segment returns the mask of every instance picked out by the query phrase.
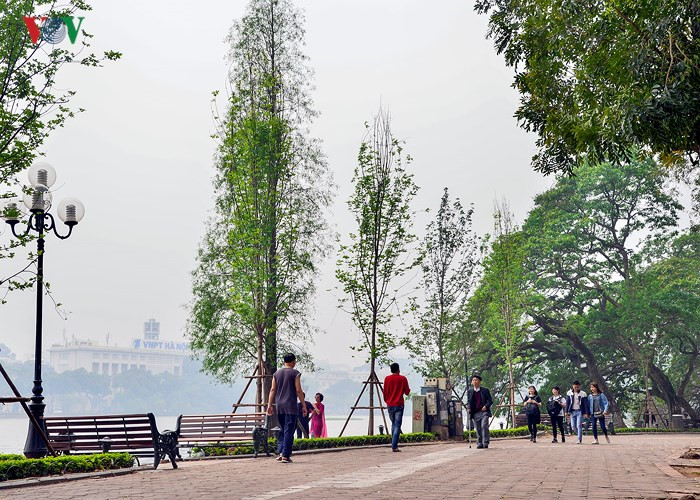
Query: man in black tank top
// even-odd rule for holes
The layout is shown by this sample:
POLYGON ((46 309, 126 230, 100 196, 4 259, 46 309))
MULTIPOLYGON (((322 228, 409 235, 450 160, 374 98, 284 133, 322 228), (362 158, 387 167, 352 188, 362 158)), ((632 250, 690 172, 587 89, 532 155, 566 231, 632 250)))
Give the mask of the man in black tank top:
POLYGON ((272 415, 276 411, 278 417, 280 430, 278 436, 278 461, 285 463, 291 463, 291 456, 298 409, 297 404, 297 397, 302 404, 302 415, 306 417, 307 411, 301 386, 301 373, 295 369, 296 359, 294 354, 289 353, 284 356, 284 367, 277 370, 273 376, 268 405, 268 415, 272 415))

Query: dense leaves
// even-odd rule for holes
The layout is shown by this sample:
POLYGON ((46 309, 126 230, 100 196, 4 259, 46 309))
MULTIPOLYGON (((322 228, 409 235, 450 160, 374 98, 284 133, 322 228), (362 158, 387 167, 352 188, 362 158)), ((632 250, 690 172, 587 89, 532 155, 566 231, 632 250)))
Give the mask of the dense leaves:
POLYGON ((620 164, 629 159, 629 146, 640 145, 659 155, 667 162, 678 163, 688 159, 697 167, 700 156, 700 0, 605 1, 601 0, 475 0, 475 10, 489 16, 488 37, 493 39, 496 50, 515 71, 514 86, 520 92, 521 100, 516 116, 523 128, 538 134, 538 152, 533 159, 534 168, 542 172, 572 171, 583 157, 595 162, 610 160, 620 164))

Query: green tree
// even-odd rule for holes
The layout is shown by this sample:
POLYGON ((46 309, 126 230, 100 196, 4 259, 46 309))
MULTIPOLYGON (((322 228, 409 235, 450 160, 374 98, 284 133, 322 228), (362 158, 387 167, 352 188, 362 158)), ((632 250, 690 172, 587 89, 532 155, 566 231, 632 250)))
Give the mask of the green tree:
POLYGON ((417 324, 412 327, 406 343, 414 358, 414 365, 423 376, 452 378, 453 382, 467 375, 464 371, 467 343, 462 326, 465 304, 475 283, 478 261, 476 236, 472 229, 472 206, 466 212, 458 198, 451 205, 448 189, 445 188, 436 217, 428 225, 421 247, 422 284, 425 306, 421 309, 416 298, 412 298, 412 305, 417 317, 417 324))
MULTIPOLYGON (((524 322, 523 293, 523 267, 524 255, 523 236, 514 223, 513 216, 507 203, 504 201, 494 207, 494 233, 489 252, 483 263, 483 278, 471 302, 472 319, 477 323, 479 333, 487 338, 498 357, 503 360, 507 382, 511 424, 515 427, 515 413, 516 369, 520 359, 518 355, 521 345, 525 339, 526 330, 524 322)), ((490 245, 486 239, 485 245, 490 245)))
MULTIPOLYGON (((583 362, 590 380, 599 382, 604 391, 608 391, 605 365, 614 370, 630 369, 639 373, 645 362, 633 335, 613 320, 625 308, 625 297, 630 297, 633 280, 639 269, 643 237, 661 238, 675 227, 681 207, 665 186, 666 177, 662 168, 650 159, 637 158, 622 165, 585 163, 577 169, 576 177, 561 177, 555 187, 540 195, 523 228, 527 238, 527 257, 525 263, 528 293, 527 312, 539 330, 528 347, 552 359, 567 359, 576 364, 583 362)), ((668 387, 663 369, 654 372, 658 387, 668 387)), ((612 397, 613 411, 618 407, 612 397)))
MULTIPOLYGON (((58 7, 55 2, 22 0, 7 0, 0 3, 0 213, 3 209, 4 199, 20 194, 21 188, 15 176, 27 169, 38 155, 45 140, 53 130, 63 126, 67 119, 84 110, 70 107, 70 100, 75 94, 74 90, 58 88, 55 84, 57 76, 63 67, 70 64, 78 64, 88 67, 97 67, 105 60, 117 60, 122 54, 108 50, 101 56, 89 52, 89 39, 93 36, 83 30, 75 51, 70 44, 53 45, 40 38, 33 44, 23 16, 45 16, 49 17, 72 16, 91 9, 89 4, 80 0, 71 0, 58 7)), ((7 290, 31 286, 32 280, 24 280, 13 273, 12 278, 0 276, 0 285, 8 286, 7 290)), ((14 250, 27 240, 13 240, 0 246, 0 259, 15 257, 14 250)), ((4 302, 5 293, 0 299, 0 305, 4 302)))
POLYGON ((538 152, 533 158, 534 169, 543 172, 571 171, 584 157, 594 163, 610 160, 620 164, 629 160, 630 146, 641 146, 660 156, 664 162, 677 163, 687 160, 696 167, 700 162, 700 100, 697 95, 700 78, 700 0, 605 1, 601 0, 571 1, 537 0, 475 0, 475 11, 489 16, 488 37, 494 40, 496 50, 515 71, 514 86, 521 95, 520 105, 515 115, 523 128, 538 133, 538 152))
MULTIPOLYGON (((403 158, 403 146, 392 134, 389 114, 381 108, 371 124, 365 123, 367 132, 361 144, 353 177, 354 192, 347 203, 358 227, 349 236, 350 244, 340 246, 336 276, 346 296, 341 300, 341 307, 346 307, 361 335, 361 341, 354 349, 367 353, 370 365, 369 388, 369 406, 373 408, 375 386, 378 382, 375 369, 377 360, 385 360, 389 351, 398 345, 398 338, 390 331, 390 323, 396 309, 400 288, 406 284, 397 282, 417 263, 410 258, 411 245, 417 238, 411 233, 412 221, 411 203, 418 189, 405 167, 411 160, 410 156, 403 158)), ((372 435, 374 426, 374 410, 370 408, 368 433, 372 435)))
POLYGON ((229 40, 231 47, 230 95, 224 116, 215 113, 218 124, 215 186, 215 213, 209 222, 197 256, 198 265, 193 274, 193 292, 188 329, 192 347, 202 357, 204 369, 222 381, 230 382, 238 375, 255 367, 265 376, 265 385, 258 377, 256 403, 267 399, 270 376, 275 371, 281 351, 294 349, 302 360, 306 357, 301 350, 314 331, 309 322, 310 302, 315 290, 314 280, 318 263, 328 249, 326 241, 327 227, 323 213, 331 201, 329 172, 318 141, 308 136, 307 127, 316 114, 310 97, 312 73, 301 50, 304 40, 303 16, 289 0, 251 0, 242 19, 233 26, 229 40))

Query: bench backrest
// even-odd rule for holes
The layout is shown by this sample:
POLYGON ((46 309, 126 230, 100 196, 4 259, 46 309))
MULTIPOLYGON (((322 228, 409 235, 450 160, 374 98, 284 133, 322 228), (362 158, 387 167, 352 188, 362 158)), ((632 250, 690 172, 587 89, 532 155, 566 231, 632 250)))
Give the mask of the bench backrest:
POLYGON ((180 415, 177 422, 177 433, 180 443, 213 443, 248 441, 253 439, 253 432, 255 428, 265 426, 266 418, 266 413, 235 413, 231 414, 195 415, 180 415))
POLYGON ((106 437, 111 439, 110 451, 128 451, 133 453, 143 449, 140 455, 147 454, 152 456, 158 442, 158 433, 153 413, 140 414, 55 417, 45 417, 45 421, 49 440, 54 448, 58 451, 72 451, 86 453, 98 453, 102 451, 102 446, 99 440, 106 437))

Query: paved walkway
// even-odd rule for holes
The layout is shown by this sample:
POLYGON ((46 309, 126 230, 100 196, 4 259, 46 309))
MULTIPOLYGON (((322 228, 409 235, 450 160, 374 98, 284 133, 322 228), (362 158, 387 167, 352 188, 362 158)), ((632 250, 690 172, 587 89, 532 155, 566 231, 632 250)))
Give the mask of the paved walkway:
POLYGON ((405 447, 403 453, 393 453, 387 448, 380 448, 297 456, 293 464, 280 464, 269 458, 190 462, 173 471, 167 463, 155 471, 146 471, 124 476, 0 491, 0 498, 88 498, 92 499, 123 498, 240 498, 263 499, 292 497, 299 498, 355 498, 374 499, 415 498, 426 499, 459 498, 583 498, 694 498, 700 500, 700 480, 681 476, 666 465, 689 447, 700 447, 700 436, 686 435, 653 435, 613 436, 613 443, 599 445, 553 444, 543 438, 535 445, 526 440, 494 441, 488 450, 469 449, 467 443, 405 447))

